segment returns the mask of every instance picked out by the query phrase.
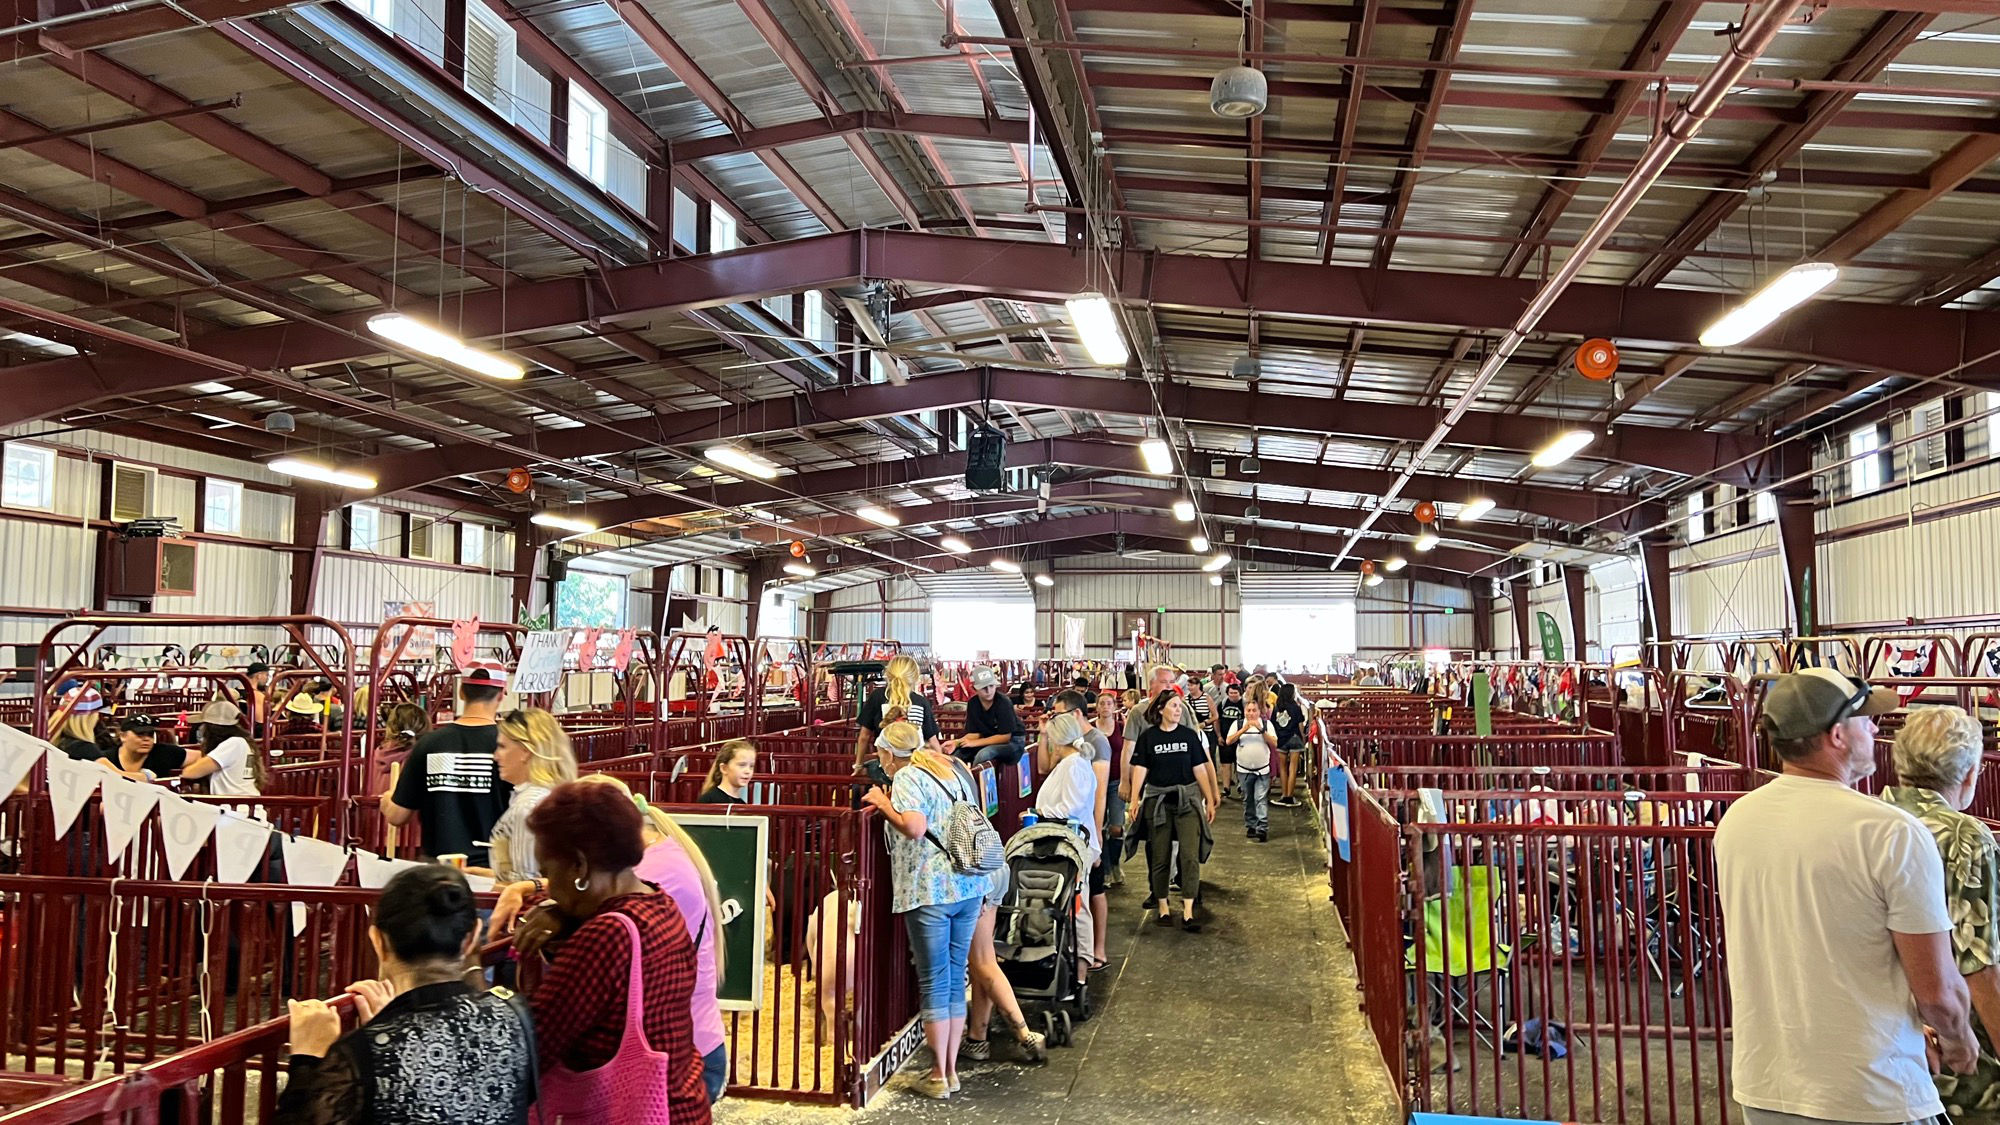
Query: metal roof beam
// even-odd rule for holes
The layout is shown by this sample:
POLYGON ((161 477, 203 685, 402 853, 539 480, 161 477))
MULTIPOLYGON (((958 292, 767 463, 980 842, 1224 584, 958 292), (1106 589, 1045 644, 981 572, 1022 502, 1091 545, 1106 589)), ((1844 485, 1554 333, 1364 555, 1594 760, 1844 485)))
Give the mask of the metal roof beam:
POLYGON ((2000 157, 2000 134, 1986 134, 1964 138, 1925 170, 1926 186, 1899 191, 1887 197, 1819 249, 1815 255, 1820 261, 1849 262, 1902 225, 1906 221, 2000 157))
MULTIPOLYGON (((1384 216, 1385 234, 1378 240, 1372 259, 1373 268, 1384 269, 1391 263, 1399 230, 1407 215, 1418 180, 1416 169, 1423 167, 1438 119, 1444 107, 1451 78, 1450 70, 1434 70, 1423 75, 1424 92, 1421 105, 1413 106, 1404 146, 1409 151, 1408 166, 1395 173, 1392 202, 1384 216)), ((1456 59, 1466 36, 1475 0, 1454 0, 1449 23, 1436 29, 1429 54, 1433 61, 1449 63, 1456 59)))

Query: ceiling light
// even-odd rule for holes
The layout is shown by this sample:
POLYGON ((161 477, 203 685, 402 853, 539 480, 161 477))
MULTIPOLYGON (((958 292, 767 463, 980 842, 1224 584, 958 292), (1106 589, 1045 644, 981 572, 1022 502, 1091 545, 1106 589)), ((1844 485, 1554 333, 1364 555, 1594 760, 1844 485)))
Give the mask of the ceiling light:
POLYGON ((530 522, 537 526, 568 531, 580 534, 585 534, 598 530, 595 524, 584 520, 543 511, 530 517, 530 522))
POLYGON ((1191 522, 1195 517, 1195 507, 1191 500, 1181 498, 1174 501, 1172 507, 1172 513, 1176 520, 1183 522, 1191 522))
POLYGON ((1202 566, 1202 570, 1209 572, 1219 571, 1228 565, 1231 561, 1231 556, 1226 552, 1218 552, 1202 566))
POLYGON ((1433 549, 1439 542, 1439 536, 1428 530, 1419 533, 1412 541, 1412 548, 1419 552, 1427 552, 1433 549))
POLYGON ((1033 580, 1036 585, 1044 587, 1051 587, 1055 584, 1052 576, 1045 573, 1039 573, 1034 576, 1033 580))
POLYGON ((1407 560, 1399 556, 1392 556, 1385 560, 1382 565, 1383 569, 1391 573, 1400 571, 1407 566, 1407 560))
POLYGON ((367 474, 342 470, 298 457, 284 457, 269 462, 266 467, 273 472, 300 479, 312 480, 358 490, 373 490, 377 483, 376 478, 367 474))
POLYGON ((782 567, 784 573, 803 578, 815 577, 818 572, 814 567, 801 562, 789 562, 782 567))
POLYGON ((939 540, 939 545, 944 549, 952 553, 959 554, 968 553, 971 549, 970 545, 961 538, 955 535, 946 535, 939 540))
POLYGON ((1530 462, 1537 468, 1549 468, 1561 465, 1595 440, 1595 432, 1583 429, 1573 429, 1560 434, 1546 447, 1534 454, 1530 462))
POLYGON ((1210 541, 1205 535, 1197 534, 1190 538, 1189 543, 1191 550, 1196 554, 1206 553, 1210 548, 1210 541))
POLYGON ((994 569, 1004 572, 1017 574, 1022 572, 1021 565, 1006 558, 996 558, 991 560, 989 565, 994 569))
POLYGON ((1260 71, 1246 65, 1239 65, 1226 68, 1216 74, 1211 83, 1210 100, 1211 111, 1218 116, 1229 119, 1242 119, 1262 114, 1267 109, 1269 93, 1266 76, 1260 71))
POLYGON ((1824 262, 1809 262, 1795 265, 1769 282, 1701 333, 1698 339, 1703 347, 1720 348, 1736 345, 1755 336, 1784 314, 1804 302, 1836 280, 1841 272, 1837 265, 1824 262))
POLYGON ((1209 578, 1209 585, 1219 587, 1223 585, 1223 577, 1219 574, 1211 574, 1209 578))
POLYGON ((1481 497, 1464 504, 1455 517, 1458 522, 1469 522, 1476 521, 1492 511, 1497 506, 1495 501, 1489 498, 1481 497))
POLYGON ((1171 451, 1167 442, 1159 438, 1148 438, 1140 443, 1139 450, 1148 473, 1161 476, 1172 475, 1174 468, 1171 451))
POLYGON ((525 365, 507 356, 471 346, 456 336, 404 314, 391 312, 378 314, 369 318, 367 328, 376 334, 411 350, 425 354, 470 371, 496 379, 519 380, 525 375, 525 365))
POLYGON ((1068 300, 1066 304, 1072 323, 1083 346, 1093 363, 1103 366, 1119 366, 1126 362, 1129 352, 1121 333, 1116 314, 1109 301, 1101 294, 1092 292, 1079 295, 1068 300))
POLYGON ((705 457, 715 464, 738 473, 766 480, 773 479, 779 475, 777 466, 761 457, 731 445, 722 445, 706 449, 705 457))
POLYGON ((234 389, 227 384, 212 381, 194 384, 191 389, 197 393, 206 394, 218 394, 230 392, 234 389))
POLYGON ((15 331, 0 332, 0 338, 65 357, 81 354, 78 348, 31 333, 15 331))
POLYGON ((1383 583, 1384 579, 1380 574, 1371 574, 1366 577, 1364 581, 1365 585, 1371 587, 1378 586, 1383 583))
POLYGON ((899 526, 901 521, 895 514, 880 507, 872 505, 867 505, 857 509, 856 514, 866 520, 884 527, 894 527, 899 526))

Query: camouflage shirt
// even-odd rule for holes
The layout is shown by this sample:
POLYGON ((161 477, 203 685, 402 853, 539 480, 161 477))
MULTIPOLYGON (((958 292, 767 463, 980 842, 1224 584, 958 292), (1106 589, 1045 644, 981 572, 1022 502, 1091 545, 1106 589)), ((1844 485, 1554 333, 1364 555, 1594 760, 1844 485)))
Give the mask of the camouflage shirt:
MULTIPOLYGON (((1952 944, 1959 971, 1968 977, 1995 965, 2000 946, 2000 844, 1986 825, 1976 818, 1951 808, 1936 791, 1914 786, 1891 786, 1882 793, 1883 800, 1916 816, 1935 837, 1943 863, 1948 911, 1953 927, 1952 944)), ((1956 1121, 1969 1117, 2000 1121, 2000 1064, 1986 1029, 1975 1013, 1972 1021, 1980 1046, 1979 1063, 1973 1075, 1959 1076, 1947 1073, 1937 1076, 1940 1095, 1950 1117, 1956 1121)))

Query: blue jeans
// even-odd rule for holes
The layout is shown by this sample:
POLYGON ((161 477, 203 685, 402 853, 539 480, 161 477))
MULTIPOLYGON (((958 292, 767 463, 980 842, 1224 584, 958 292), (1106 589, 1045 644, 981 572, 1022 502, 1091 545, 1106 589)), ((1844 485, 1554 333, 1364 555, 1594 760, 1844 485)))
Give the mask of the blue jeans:
POLYGON ((1247 773, 1239 770, 1237 776, 1243 799, 1245 829, 1261 833, 1268 831, 1269 801, 1271 778, 1270 773, 1247 773))
POLYGON ((729 1061, 726 1043, 718 1046, 703 1056, 703 1078, 711 1106, 719 1101, 726 1087, 729 1061))
POLYGON ((967 1007, 967 967, 970 945, 983 905, 983 897, 973 897, 955 903, 918 906, 904 915, 917 975, 921 1020, 926 1023, 965 1018, 967 1007))

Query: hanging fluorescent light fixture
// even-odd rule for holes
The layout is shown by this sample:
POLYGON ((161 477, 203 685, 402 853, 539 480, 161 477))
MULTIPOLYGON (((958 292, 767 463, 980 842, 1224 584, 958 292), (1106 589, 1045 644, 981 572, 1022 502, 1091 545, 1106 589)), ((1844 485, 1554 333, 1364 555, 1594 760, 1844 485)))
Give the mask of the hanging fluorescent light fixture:
POLYGON ((585 534, 596 531, 597 527, 594 523, 549 512, 541 512, 530 516, 530 522, 537 526, 585 534))
POLYGON ((1551 468, 1561 465, 1594 441, 1597 434, 1589 430, 1573 428, 1557 436, 1550 444, 1533 455, 1531 462, 1536 468, 1551 468))
POLYGON ((1397 572, 1403 569, 1407 566, 1407 560, 1400 556, 1391 556, 1382 563, 1383 569, 1392 573, 1397 572))
POLYGON ((311 480, 357 490, 373 490, 377 484, 376 478, 367 474, 339 469, 299 457, 282 457, 269 462, 266 467, 272 471, 292 478, 311 480))
POLYGON ((1148 438, 1140 443, 1139 450, 1147 472, 1152 475, 1167 476, 1173 474, 1174 466, 1170 448, 1167 442, 1159 438, 1148 438))
POLYGON ((704 455, 712 463, 737 473, 765 480, 774 479, 779 475, 778 467, 761 457, 732 445, 722 445, 707 449, 704 455))
POLYGON ((949 552, 956 554, 965 554, 970 552, 971 548, 963 539, 955 535, 946 535, 939 540, 939 546, 949 552))
POLYGON ((1411 545, 1414 550, 1420 552, 1427 552, 1433 549, 1440 541, 1439 536, 1428 530, 1419 533, 1412 541, 1411 545))
POLYGON ((1185 498, 1175 499, 1172 505, 1172 513, 1175 519, 1181 522, 1192 522, 1196 516, 1195 507, 1191 500, 1185 498))
POLYGON ((1755 336, 1784 314, 1795 308, 1837 280, 1841 270, 1836 264, 1824 262, 1809 262, 1795 265, 1769 282, 1701 333, 1697 339, 1703 347, 1722 348, 1739 344, 1755 336))
POLYGON ((866 520, 884 527, 895 527, 900 526, 900 519, 893 513, 875 505, 867 505, 857 509, 856 514, 866 520))
POLYGON ((1381 585, 1385 579, 1379 574, 1371 574, 1365 578, 1364 584, 1369 587, 1373 587, 1381 585))
POLYGON ((1036 585, 1044 587, 1051 587, 1055 584, 1051 575, 1044 573, 1039 573, 1034 576, 1033 580, 1036 585))
POLYGON ((1022 572, 1022 567, 1017 563, 1007 558, 994 558, 989 565, 994 569, 1007 573, 1018 574, 1022 572))
POLYGON ((519 380, 525 375, 525 365, 507 356, 471 346, 454 335, 402 313, 388 312, 370 317, 366 324, 371 332, 402 346, 487 377, 502 380, 519 380))
POLYGON ((1223 586, 1223 577, 1219 574, 1211 574, 1208 581, 1211 586, 1218 587, 1223 586))
POLYGON ((1232 560, 1230 554, 1226 552, 1218 552, 1203 565, 1202 569, 1207 572, 1216 572, 1229 565, 1232 560))
POLYGON ((1497 503, 1489 498, 1481 497, 1464 504, 1460 509, 1455 518, 1458 522, 1473 522, 1480 519, 1495 509, 1497 503))
POLYGON ((1208 552, 1210 548, 1210 541, 1205 535, 1197 534, 1190 538, 1189 543, 1191 549, 1194 553, 1199 554, 1208 552))
POLYGON ((805 578, 815 577, 818 573, 816 568, 801 562, 789 562, 782 567, 784 573, 798 577, 805 578))
POLYGON ((1106 297, 1097 292, 1088 292, 1069 299, 1066 304, 1072 323, 1085 350, 1093 363, 1103 366, 1120 366, 1126 362, 1130 352, 1122 336, 1115 311, 1106 297))

